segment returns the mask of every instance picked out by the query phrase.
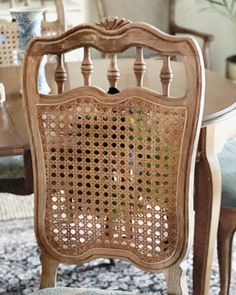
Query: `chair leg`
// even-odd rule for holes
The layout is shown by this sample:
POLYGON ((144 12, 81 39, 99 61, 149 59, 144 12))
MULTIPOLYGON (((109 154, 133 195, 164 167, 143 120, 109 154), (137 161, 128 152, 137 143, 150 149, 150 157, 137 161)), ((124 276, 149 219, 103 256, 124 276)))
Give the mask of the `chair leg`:
POLYGON ((231 274, 231 268, 232 250, 232 246, 234 231, 234 229, 229 228, 227 229, 219 223, 218 233, 217 246, 218 258, 219 262, 220 278, 220 282, 221 288, 220 295, 228 295, 229 293, 231 274))
POLYGON ((56 283, 57 270, 58 270, 59 263, 46 253, 47 252, 42 251, 40 257, 42 268, 42 270, 40 282, 40 289, 55 287, 56 283))
POLYGON ((186 273, 185 269, 186 269, 185 265, 181 266, 176 264, 177 265, 175 265, 168 269, 164 272, 166 280, 168 295, 187 295, 188 293, 188 289, 186 277, 186 273))

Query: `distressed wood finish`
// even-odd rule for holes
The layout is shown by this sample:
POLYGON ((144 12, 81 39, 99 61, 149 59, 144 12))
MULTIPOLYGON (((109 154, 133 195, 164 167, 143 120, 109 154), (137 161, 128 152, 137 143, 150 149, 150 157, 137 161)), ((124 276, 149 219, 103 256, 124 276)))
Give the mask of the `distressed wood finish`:
MULTIPOLYGON (((204 88, 203 62, 198 48, 193 39, 167 35, 147 24, 132 23, 116 18, 107 18, 100 25, 86 24, 74 28, 62 35, 51 39, 41 38, 32 40, 26 51, 23 75, 23 97, 28 129, 30 135, 34 174, 36 214, 35 219, 37 240, 43 249, 42 256, 43 270, 41 288, 53 286, 58 263, 82 263, 98 257, 105 257, 126 259, 143 269, 155 272, 165 271, 171 294, 187 294, 184 261, 192 235, 193 193, 193 171, 203 108, 204 88), (91 66, 88 53, 88 47, 94 47, 103 53, 111 55, 111 63, 107 74, 111 87, 117 87, 118 70, 115 57, 117 52, 121 52, 132 46, 140 47, 144 45, 165 55, 168 51, 168 56, 184 55, 186 75, 186 90, 184 95, 173 99, 166 93, 162 95, 154 90, 141 86, 144 65, 140 54, 137 61, 142 64, 138 74, 138 86, 125 88, 114 96, 90 84, 91 66), (40 61, 45 54, 60 55, 79 47, 85 47, 85 57, 82 63, 82 72, 85 77, 85 85, 57 95, 42 95, 38 93, 37 80, 40 61), (61 223, 73 226, 68 228, 66 236, 61 235, 61 223), (76 235, 77 228, 71 224, 78 225, 81 229, 80 236, 76 235), (143 237, 143 242, 139 241, 139 237, 143 237), (48 261, 47 269, 44 261, 48 261)), ((165 76, 163 82, 166 86, 165 76)))
POLYGON ((130 1, 122 0, 117 1, 115 0, 96 0, 98 12, 101 21, 105 17, 113 15, 124 16, 132 21, 139 21, 148 22, 157 27, 160 28, 167 33, 176 35, 177 34, 187 34, 195 36, 203 40, 203 46, 202 50, 204 59, 204 63, 206 68, 211 68, 210 58, 209 51, 210 45, 214 38, 213 35, 201 32, 191 29, 183 27, 176 25, 175 20, 175 10, 176 0, 151 0, 147 1, 139 0, 128 0, 130 1), (164 10, 168 9, 168 11, 164 10))

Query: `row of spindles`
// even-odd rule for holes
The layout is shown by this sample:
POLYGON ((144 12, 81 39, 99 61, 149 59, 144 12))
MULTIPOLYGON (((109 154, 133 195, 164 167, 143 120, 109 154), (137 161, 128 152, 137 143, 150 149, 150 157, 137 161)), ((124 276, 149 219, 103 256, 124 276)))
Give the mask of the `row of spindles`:
MULTIPOLYGON (((162 92, 163 96, 169 96, 171 82, 173 78, 173 75, 170 64, 170 56, 166 55, 167 56, 163 56, 163 65, 160 74, 160 78, 162 85, 162 92)), ((146 71, 146 66, 143 55, 143 49, 140 45, 136 49, 136 56, 133 68, 136 79, 136 83, 139 88, 143 86, 144 75, 146 71)), ((57 55, 57 65, 55 73, 55 80, 57 84, 58 94, 63 93, 64 89, 64 85, 66 81, 67 77, 64 60, 64 55, 57 55)), ((81 67, 81 71, 84 79, 84 85, 87 86, 91 85, 91 78, 93 71, 93 66, 90 55, 90 50, 88 47, 84 47, 84 56, 81 67)), ((110 60, 110 64, 108 69, 107 76, 109 83, 109 87, 117 87, 117 84, 120 77, 120 73, 117 62, 117 55, 113 53, 109 55, 110 60)))

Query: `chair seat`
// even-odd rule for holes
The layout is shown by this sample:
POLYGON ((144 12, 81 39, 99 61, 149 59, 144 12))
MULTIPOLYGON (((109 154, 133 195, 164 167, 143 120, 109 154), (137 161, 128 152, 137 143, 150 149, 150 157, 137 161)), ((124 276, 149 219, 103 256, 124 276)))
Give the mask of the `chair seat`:
POLYGON ((20 155, 16 156, 2 157, 0 159, 0 179, 12 179, 23 178, 25 177, 24 168, 24 160, 22 155, 20 155))
POLYGON ((35 292, 30 295, 137 295, 138 293, 122 291, 104 290, 93 289, 89 289, 79 288, 81 289, 73 288, 49 288, 45 289, 42 289, 35 292))
POLYGON ((218 157, 221 168, 222 180, 222 206, 225 207, 236 207, 236 139, 235 139, 228 141, 221 153, 219 153, 218 157))

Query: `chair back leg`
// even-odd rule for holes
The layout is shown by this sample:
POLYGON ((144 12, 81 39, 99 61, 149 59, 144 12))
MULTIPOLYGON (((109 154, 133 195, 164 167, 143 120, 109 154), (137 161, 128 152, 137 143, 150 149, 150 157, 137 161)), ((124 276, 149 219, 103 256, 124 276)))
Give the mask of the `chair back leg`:
POLYGON ((56 283, 57 272, 59 264, 58 261, 57 261, 53 259, 44 251, 42 251, 40 257, 42 268, 41 278, 40 283, 40 289, 49 288, 55 287, 56 283))
POLYGON ((187 281, 186 272, 186 263, 182 262, 182 264, 180 265, 176 264, 171 267, 164 272, 167 286, 168 294, 177 295, 185 295, 189 294, 188 291, 187 281))

